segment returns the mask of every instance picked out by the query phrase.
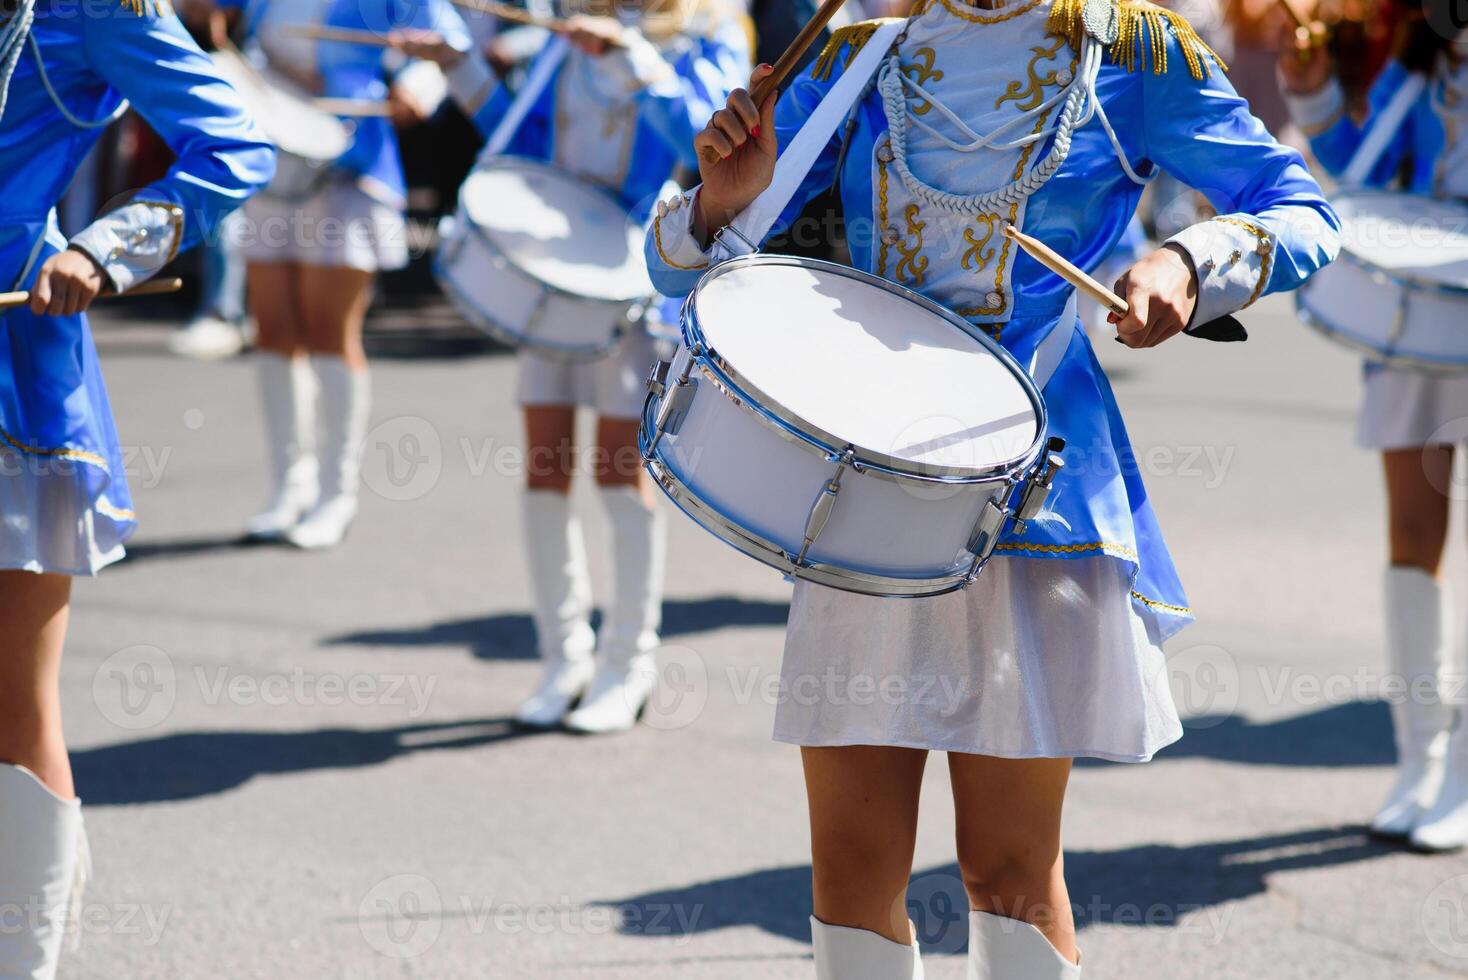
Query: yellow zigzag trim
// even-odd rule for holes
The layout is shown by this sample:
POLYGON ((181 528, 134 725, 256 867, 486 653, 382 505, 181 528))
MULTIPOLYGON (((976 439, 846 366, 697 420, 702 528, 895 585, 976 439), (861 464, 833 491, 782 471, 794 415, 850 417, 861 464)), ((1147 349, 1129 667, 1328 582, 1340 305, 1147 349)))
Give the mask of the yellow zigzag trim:
MULTIPOLYGON (((1211 75, 1210 59, 1226 72, 1229 67, 1203 40, 1183 16, 1143 0, 1113 0, 1119 14, 1119 36, 1110 47, 1111 60, 1129 72, 1150 67, 1155 75, 1168 71, 1166 37, 1168 27, 1176 37, 1194 79, 1202 81, 1211 75)), ((1047 24, 1048 33, 1065 36, 1078 51, 1085 29, 1082 19, 1083 0, 1054 0, 1047 24)))
POLYGON ((823 81, 829 79, 837 59, 843 47, 849 45, 843 67, 847 66, 870 40, 877 30, 885 24, 896 22, 906 18, 878 18, 841 27, 832 32, 831 36, 817 58, 812 70, 812 78, 823 81))

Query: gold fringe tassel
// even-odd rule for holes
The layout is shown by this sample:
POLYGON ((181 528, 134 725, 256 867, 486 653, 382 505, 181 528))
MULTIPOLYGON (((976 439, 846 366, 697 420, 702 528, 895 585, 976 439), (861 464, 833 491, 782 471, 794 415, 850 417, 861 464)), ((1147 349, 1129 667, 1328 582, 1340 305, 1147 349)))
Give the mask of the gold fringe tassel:
MULTIPOLYGON (((1211 75, 1210 59, 1226 72, 1228 67, 1197 33, 1185 17, 1141 0, 1122 0, 1115 4, 1119 20, 1118 38, 1110 47, 1111 60, 1128 71, 1145 70, 1149 65, 1155 75, 1168 71, 1166 34, 1169 27, 1176 38, 1194 79, 1202 81, 1211 75)), ((1054 0, 1047 24, 1048 33, 1066 37, 1074 48, 1079 50, 1082 35, 1085 31, 1082 15, 1085 0, 1054 0)))
POLYGON ((901 18, 880 18, 844 26, 834 31, 819 55, 812 69, 812 78, 823 81, 829 79, 842 48, 849 45, 843 67, 847 66, 870 40, 879 28, 901 18))
POLYGON ((150 12, 156 16, 164 16, 172 10, 167 0, 120 0, 121 7, 140 17, 147 16, 150 12))

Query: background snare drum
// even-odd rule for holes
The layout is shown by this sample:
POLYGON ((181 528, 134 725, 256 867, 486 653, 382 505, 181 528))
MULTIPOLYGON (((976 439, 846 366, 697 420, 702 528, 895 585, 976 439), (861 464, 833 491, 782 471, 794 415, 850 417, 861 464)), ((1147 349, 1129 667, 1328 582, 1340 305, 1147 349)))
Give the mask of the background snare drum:
POLYGON ((1337 193, 1331 201, 1342 221, 1343 243, 1340 259, 1317 272, 1297 293, 1296 304, 1303 319, 1332 339, 1365 353, 1370 359, 1400 367, 1439 372, 1468 370, 1468 206, 1438 199, 1381 190, 1357 190, 1337 193))
POLYGON ((915 293, 864 272, 816 260, 754 254, 722 263, 705 275, 685 306, 682 346, 670 365, 660 365, 645 406, 641 444, 649 470, 672 499, 697 522, 744 553, 791 575, 854 592, 894 596, 931 595, 958 589, 976 575, 1011 518, 1015 488, 1033 476, 1018 512, 1027 519, 1038 512, 1059 461, 1045 451, 1046 415, 1039 392, 1011 357, 971 324, 915 293))
POLYGON ((478 165, 463 184, 455 218, 446 225, 435 269, 442 286, 468 320, 500 341, 562 359, 594 359, 612 350, 627 325, 638 320, 654 293, 642 254, 643 230, 611 195, 541 162, 511 157, 494 157, 478 165))
POLYGON ((263 193, 285 200, 298 201, 309 199, 322 188, 332 172, 333 163, 352 146, 353 126, 315 107, 310 94, 289 79, 267 68, 258 68, 233 51, 221 50, 211 54, 216 68, 239 93, 255 119, 278 149, 276 175, 263 193))

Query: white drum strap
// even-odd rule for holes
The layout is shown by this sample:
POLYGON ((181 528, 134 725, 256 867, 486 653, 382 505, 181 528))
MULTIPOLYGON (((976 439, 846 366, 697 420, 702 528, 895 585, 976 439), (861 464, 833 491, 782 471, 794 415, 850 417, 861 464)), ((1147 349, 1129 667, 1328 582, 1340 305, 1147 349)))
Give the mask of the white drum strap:
POLYGON ((1028 372, 1037 389, 1043 391, 1060 365, 1073 337, 1077 320, 1077 293, 1073 290, 1061 316, 1037 346, 1028 364, 1028 372))
POLYGON ((1401 86, 1378 115, 1341 176, 1343 186, 1361 186, 1366 182, 1372 171, 1402 127, 1413 107, 1426 89, 1428 79, 1421 73, 1408 74, 1401 86))
POLYGON ((558 35, 549 41, 543 54, 535 63, 529 75, 504 116, 487 141, 481 155, 481 159, 497 156, 504 152, 528 114, 552 80, 556 71, 568 53, 569 44, 564 36, 558 35))
POLYGON ((906 20, 899 20, 879 27, 778 158, 771 183, 718 237, 714 258, 718 261, 756 250, 789 204, 822 152, 849 114, 899 35, 907 26, 906 20))

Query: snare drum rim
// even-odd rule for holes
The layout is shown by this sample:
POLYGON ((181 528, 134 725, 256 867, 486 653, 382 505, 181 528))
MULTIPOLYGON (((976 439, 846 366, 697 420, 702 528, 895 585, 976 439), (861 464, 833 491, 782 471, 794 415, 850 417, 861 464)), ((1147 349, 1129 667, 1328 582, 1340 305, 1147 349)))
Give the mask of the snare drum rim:
POLYGON ((725 260, 704 274, 685 302, 681 325, 684 343, 696 364, 729 390, 721 392, 783 434, 793 435, 829 456, 838 457, 850 450, 857 466, 904 479, 947 484, 974 484, 1006 479, 1029 468, 1040 457, 1048 435, 1048 414, 1042 394, 1012 355, 981 330, 934 301, 906 287, 855 268, 819 259, 756 253, 725 260), (1022 454, 982 469, 914 463, 850 443, 809 423, 766 394, 720 355, 703 334, 697 312, 697 300, 705 286, 719 276, 751 265, 786 265, 817 269, 873 285, 916 303, 967 334, 1011 369, 1027 395, 1037 417, 1033 444, 1022 454))
POLYGON ((464 199, 464 190, 476 174, 492 170, 513 169, 538 170, 570 182, 577 183, 604 199, 621 213, 634 241, 643 238, 644 226, 633 220, 619 200, 608 190, 577 178, 563 170, 539 160, 521 156, 502 154, 477 163, 465 178, 458 195, 458 207, 464 221, 518 272, 534 280, 549 292, 574 299, 629 304, 648 301, 657 294, 643 262, 643 277, 647 284, 647 291, 609 297, 580 293, 547 283, 527 269, 493 239, 492 235, 471 217, 468 205, 464 199))
POLYGON ((939 577, 901 578, 851 570, 837 566, 812 561, 798 566, 788 553, 777 544, 735 523, 707 502, 678 477, 657 451, 648 452, 648 437, 655 425, 653 413, 657 400, 650 397, 644 405, 642 425, 639 430, 639 443, 645 466, 663 491, 691 520, 736 550, 788 576, 853 593, 886 598, 913 598, 943 595, 964 588, 973 566, 973 555, 965 549, 967 559, 939 577))
POLYGON ((1296 314, 1300 321, 1330 340, 1364 356, 1370 362, 1393 368, 1416 371, 1420 373, 1443 376, 1468 372, 1468 358, 1461 361, 1431 360, 1415 355, 1399 353, 1387 354, 1380 349, 1346 334, 1306 307, 1306 291, 1309 287, 1308 283, 1295 293, 1296 314))
MULTIPOLYGON (((1412 287, 1415 291, 1436 293, 1468 299, 1468 286, 1455 286, 1415 275, 1391 271, 1364 257, 1357 254, 1342 246, 1335 261, 1344 262, 1403 285, 1412 287)), ((1451 200, 1413 193, 1382 190, 1371 188, 1356 188, 1338 192, 1330 197, 1331 204, 1343 199, 1383 198, 1416 200, 1436 206, 1447 205, 1461 212, 1464 222, 1461 232, 1468 236, 1468 207, 1451 200)))

